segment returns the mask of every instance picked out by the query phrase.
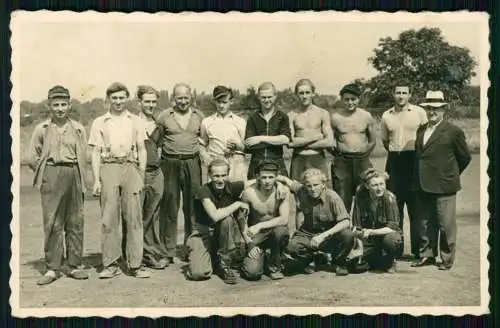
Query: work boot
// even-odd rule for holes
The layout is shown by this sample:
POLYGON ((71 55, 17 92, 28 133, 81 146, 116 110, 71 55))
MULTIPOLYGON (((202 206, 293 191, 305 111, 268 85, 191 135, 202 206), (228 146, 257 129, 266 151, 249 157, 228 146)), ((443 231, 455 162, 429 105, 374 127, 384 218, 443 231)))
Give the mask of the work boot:
POLYGON ((58 279, 58 274, 54 271, 53 270, 49 270, 37 281, 37 285, 41 286, 50 284, 51 283, 58 279))
POLYGON ((117 265, 112 265, 107 267, 106 267, 101 271, 99 275, 99 279, 108 279, 112 278, 121 274, 121 272, 117 265))
POLYGON ((279 280, 284 278, 285 277, 283 273, 281 271, 278 271, 274 272, 270 272, 270 274, 269 275, 272 280, 279 280))
POLYGON ((139 268, 131 268, 131 275, 136 278, 140 278, 142 279, 151 277, 151 272, 141 267, 139 268))
POLYGON ((85 280, 89 278, 89 276, 84 270, 80 268, 75 267, 69 272, 68 276, 71 278, 78 280, 85 280))
POLYGON ((234 274, 233 270, 228 267, 223 267, 222 269, 221 267, 219 274, 222 280, 227 284, 235 284, 237 283, 237 279, 235 274, 234 274))
POLYGON ((349 272, 347 268, 345 266, 341 265, 337 265, 335 271, 337 276, 345 276, 349 274, 349 272))
POLYGON ((387 268, 386 272, 392 274, 396 273, 397 271, 397 264, 396 260, 394 260, 391 266, 387 268))

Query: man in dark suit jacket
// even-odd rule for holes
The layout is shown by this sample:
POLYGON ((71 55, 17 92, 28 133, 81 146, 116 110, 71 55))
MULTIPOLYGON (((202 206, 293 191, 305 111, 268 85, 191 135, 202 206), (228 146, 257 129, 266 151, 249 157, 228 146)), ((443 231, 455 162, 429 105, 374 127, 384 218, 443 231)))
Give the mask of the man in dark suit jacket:
POLYGON ((440 233, 440 255, 443 261, 439 266, 439 270, 450 270, 454 262, 456 245, 456 234, 457 228, 455 216, 456 208, 456 193, 461 189, 460 176, 470 162, 471 158, 464 132, 458 127, 442 119, 448 107, 444 100, 443 93, 439 91, 428 91, 426 97, 426 102, 420 105, 426 110, 428 123, 421 126, 417 131, 415 148, 416 152, 415 173, 413 183, 413 188, 416 193, 416 199, 421 232, 420 258, 411 265, 416 267, 433 264, 437 255, 437 241, 440 233))

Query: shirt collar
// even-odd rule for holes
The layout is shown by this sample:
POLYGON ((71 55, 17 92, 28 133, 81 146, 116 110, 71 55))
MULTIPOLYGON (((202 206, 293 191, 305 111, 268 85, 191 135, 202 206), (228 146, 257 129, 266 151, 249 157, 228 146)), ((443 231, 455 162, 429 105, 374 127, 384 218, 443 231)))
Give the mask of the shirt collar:
POLYGON ((111 114, 109 111, 104 114, 104 119, 105 121, 111 119, 113 119, 115 117, 122 117, 126 116, 126 117, 130 118, 132 117, 132 113, 131 113, 127 110, 123 110, 125 111, 121 114, 117 116, 111 114))
POLYGON ((437 122, 437 123, 433 125, 429 124, 427 125, 427 129, 433 130, 443 122, 443 119, 441 119, 441 120, 437 122))
POLYGON ((228 111, 228 113, 224 116, 218 112, 216 111, 213 115, 214 118, 233 118, 233 114, 234 115, 232 111, 228 111))
MULTIPOLYGON (((71 120, 73 119, 68 119, 67 124, 66 122, 65 126, 71 126, 76 130, 80 132, 83 131, 84 128, 78 122, 71 120)), ((47 128, 49 125, 54 124, 55 124, 52 119, 48 119, 42 123, 42 127, 47 128)))
POLYGON ((151 122, 155 122, 156 120, 153 114, 152 118, 147 116, 141 111, 139 115, 139 119, 140 118, 146 121, 151 122))
POLYGON ((226 182, 224 188, 225 189, 220 190, 215 188, 215 186, 213 182, 209 182, 209 188, 211 189, 215 196, 219 197, 223 195, 230 195, 231 193, 230 182, 226 182))
POLYGON ((310 197, 313 201, 318 202, 322 202, 320 203, 325 204, 326 202, 326 189, 324 189, 318 198, 312 198, 308 193, 309 199, 310 197))

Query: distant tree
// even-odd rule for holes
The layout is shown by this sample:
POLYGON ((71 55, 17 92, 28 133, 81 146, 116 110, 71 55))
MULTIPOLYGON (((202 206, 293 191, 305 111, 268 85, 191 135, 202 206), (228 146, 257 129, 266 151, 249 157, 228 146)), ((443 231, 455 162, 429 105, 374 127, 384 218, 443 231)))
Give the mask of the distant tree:
POLYGON ((460 102, 461 98, 461 93, 475 75, 473 71, 477 64, 470 54, 470 49, 463 47, 454 46, 445 41, 439 28, 423 28, 419 30, 410 30, 400 33, 396 40, 389 37, 379 39, 378 47, 373 50, 375 54, 368 59, 372 66, 378 71, 378 75, 371 79, 366 85, 370 90, 371 105, 377 106, 382 103, 390 102, 392 91, 391 86, 394 81, 403 79, 411 82, 414 91, 413 96, 418 99, 424 97, 426 90, 443 90, 447 99, 453 103, 460 102))
POLYGON ((242 98, 241 103, 241 110, 244 111, 252 111, 257 109, 261 106, 260 105, 255 87, 252 86, 248 87, 245 96, 242 98))

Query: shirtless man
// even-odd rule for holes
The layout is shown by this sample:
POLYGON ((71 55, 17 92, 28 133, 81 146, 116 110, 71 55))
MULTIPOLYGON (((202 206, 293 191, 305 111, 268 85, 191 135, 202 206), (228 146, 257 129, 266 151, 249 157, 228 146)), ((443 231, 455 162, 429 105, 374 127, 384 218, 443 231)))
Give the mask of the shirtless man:
POLYGON ((340 93, 341 99, 345 106, 331 115, 331 124, 334 132, 335 144, 333 149, 335 158, 332 168, 332 172, 333 188, 341 197, 348 212, 350 211, 353 196, 360 182, 360 174, 372 166, 369 157, 375 146, 376 142, 376 138, 374 128, 374 119, 370 113, 364 109, 358 108, 361 92, 357 85, 353 84, 348 84, 341 89, 340 93))
POLYGON ((289 192, 283 193, 278 192, 276 179, 281 166, 274 161, 264 160, 259 163, 256 168, 257 178, 257 183, 245 189, 242 195, 242 201, 249 204, 248 229, 245 229, 251 240, 248 246, 248 252, 243 261, 241 272, 244 278, 251 280, 256 280, 260 279, 264 271, 265 253, 266 249, 270 249, 270 256, 267 260, 269 276, 274 280, 285 278, 282 272, 281 256, 282 252, 288 244, 289 234, 287 226, 288 222, 289 205, 288 201, 289 197, 289 192))
MULTIPOLYGON (((332 129, 330 123, 330 115, 326 110, 316 106, 311 102, 315 94, 315 87, 309 79, 300 79, 295 86, 295 92, 301 102, 301 107, 288 113, 290 121, 292 140, 288 147, 294 148, 290 170, 292 179, 299 180, 302 173, 309 168, 317 168, 324 172, 327 177, 329 176, 329 167, 328 160, 325 155, 325 149, 333 147, 334 143, 332 129)), ((327 181, 327 185, 330 189, 331 181, 327 181)))

